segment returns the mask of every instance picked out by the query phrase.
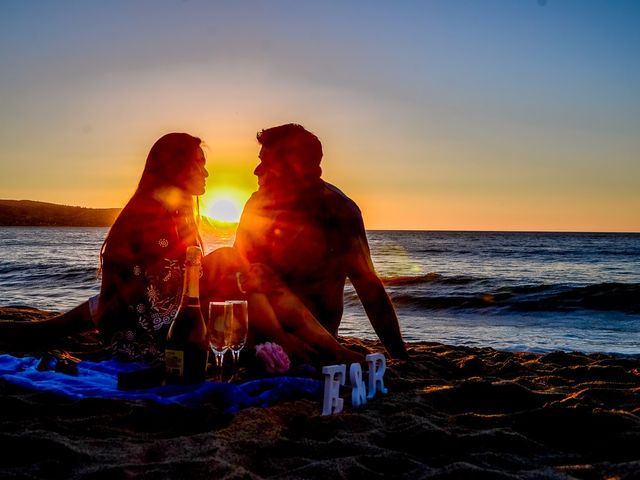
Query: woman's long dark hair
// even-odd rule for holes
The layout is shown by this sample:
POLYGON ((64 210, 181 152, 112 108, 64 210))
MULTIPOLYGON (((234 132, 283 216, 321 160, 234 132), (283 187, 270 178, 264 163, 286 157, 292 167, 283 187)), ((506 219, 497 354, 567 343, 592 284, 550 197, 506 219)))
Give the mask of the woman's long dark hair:
POLYGON ((168 209, 177 212, 179 223, 186 229, 185 234, 191 236, 202 247, 202 242, 198 230, 200 217, 199 212, 199 202, 196 202, 197 210, 197 219, 194 215, 194 203, 192 195, 185 191, 177 181, 198 157, 197 153, 203 143, 201 139, 185 133, 169 133, 157 140, 149 152, 141 178, 134 194, 120 213, 110 230, 102 246, 100 253, 100 270, 102 269, 104 253, 112 242, 117 243, 126 240, 125 236, 130 232, 131 223, 139 220, 141 216, 158 214, 158 212, 148 211, 148 205, 153 201, 165 203, 168 209))

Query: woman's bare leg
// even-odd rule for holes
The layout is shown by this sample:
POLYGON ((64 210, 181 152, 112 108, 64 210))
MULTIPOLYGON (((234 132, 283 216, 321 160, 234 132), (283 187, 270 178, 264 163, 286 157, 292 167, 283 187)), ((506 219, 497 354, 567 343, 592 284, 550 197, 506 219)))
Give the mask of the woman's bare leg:
POLYGON ((0 345, 6 349, 17 348, 23 349, 31 347, 38 348, 51 344, 62 337, 90 330, 95 328, 92 317, 89 300, 66 312, 43 320, 29 321, 20 321, 4 320, 0 321, 0 345))

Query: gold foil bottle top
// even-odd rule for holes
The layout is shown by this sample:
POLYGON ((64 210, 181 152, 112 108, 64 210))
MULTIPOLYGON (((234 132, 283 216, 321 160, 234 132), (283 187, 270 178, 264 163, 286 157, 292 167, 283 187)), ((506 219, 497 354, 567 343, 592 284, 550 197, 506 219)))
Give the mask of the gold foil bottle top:
POLYGON ((186 253, 186 265, 200 265, 201 263, 202 252, 200 246, 188 246, 186 253))

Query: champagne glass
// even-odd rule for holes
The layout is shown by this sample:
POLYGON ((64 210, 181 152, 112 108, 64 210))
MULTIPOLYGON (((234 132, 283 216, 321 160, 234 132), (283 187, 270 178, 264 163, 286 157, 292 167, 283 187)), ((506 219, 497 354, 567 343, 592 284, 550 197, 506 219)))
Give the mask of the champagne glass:
POLYGON ((228 302, 232 310, 232 321, 225 333, 225 342, 232 351, 234 366, 237 366, 239 359, 240 352, 245 345, 247 339, 248 327, 248 303, 244 300, 232 300, 228 302))
POLYGON ((216 365, 219 373, 219 378, 222 378, 222 371, 224 356, 229 347, 226 334, 232 319, 232 305, 226 302, 209 302, 209 314, 207 328, 209 345, 215 356, 216 365))

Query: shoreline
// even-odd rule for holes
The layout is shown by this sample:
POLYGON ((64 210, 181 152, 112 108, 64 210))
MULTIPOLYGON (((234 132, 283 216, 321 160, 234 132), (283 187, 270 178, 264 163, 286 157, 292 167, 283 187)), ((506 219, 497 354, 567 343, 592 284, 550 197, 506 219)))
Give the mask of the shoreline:
MULTIPOLYGON (((50 394, 27 391, 0 379, 0 439, 5 451, 20 452, 0 460, 0 471, 5 477, 126 478, 144 475, 151 478, 222 476, 228 478, 383 478, 492 478, 501 479, 528 478, 562 479, 637 478, 640 463, 640 359, 557 351, 546 354, 501 351, 486 347, 460 347, 431 342, 409 343, 410 362, 389 362, 385 382, 390 393, 372 399, 364 406, 353 409, 344 388, 345 411, 337 415, 321 417, 322 398, 284 401, 267 408, 247 408, 232 416, 222 414, 213 401, 191 408, 145 402, 92 399, 72 401, 50 394)), ((346 337, 343 342, 353 347, 379 350, 378 342, 346 337)), ((82 339, 66 344, 80 350, 88 348, 82 339)), ((47 313, 23 312, 23 320, 47 313)))
MULTIPOLYGON (((409 346, 412 345, 431 344, 429 343, 447 345, 453 347, 479 349, 489 348, 499 352, 512 353, 529 353, 543 355, 556 352, 573 353, 585 355, 605 355, 613 358, 628 359, 640 359, 640 345, 638 353, 609 352, 605 351, 585 351, 574 349, 555 349, 551 348, 543 350, 539 350, 535 349, 531 350, 511 348, 504 348, 488 345, 472 345, 456 344, 433 340, 413 340, 404 342, 409 346)), ((0 305, 0 320, 29 321, 42 319, 62 313, 58 311, 43 310, 39 308, 21 304, 16 304, 12 305, 0 305)), ((378 340, 367 337, 358 337, 354 335, 340 335, 340 338, 358 340, 362 340, 363 342, 376 343, 378 340)))

